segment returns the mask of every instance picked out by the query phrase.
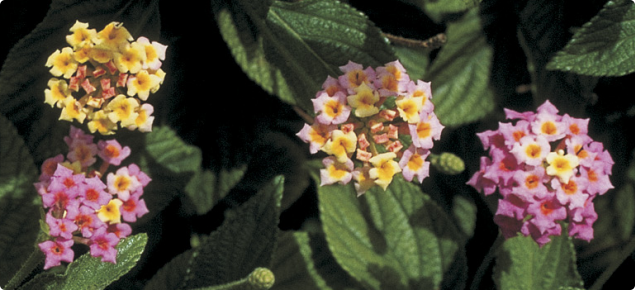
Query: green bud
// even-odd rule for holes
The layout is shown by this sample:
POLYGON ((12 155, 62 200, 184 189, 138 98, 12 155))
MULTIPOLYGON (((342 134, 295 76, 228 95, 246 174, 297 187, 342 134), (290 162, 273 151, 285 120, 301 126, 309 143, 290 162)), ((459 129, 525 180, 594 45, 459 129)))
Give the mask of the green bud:
POLYGON ((255 288, 252 289, 260 289, 264 290, 272 287, 275 281, 275 277, 272 271, 266 268, 259 267, 254 270, 248 277, 249 284, 255 288))
POLYGON ((430 158, 431 165, 441 172, 448 175, 454 175, 459 174, 464 171, 465 167, 463 160, 456 155, 448 152, 444 152, 439 155, 435 154, 431 154, 429 158, 430 158))

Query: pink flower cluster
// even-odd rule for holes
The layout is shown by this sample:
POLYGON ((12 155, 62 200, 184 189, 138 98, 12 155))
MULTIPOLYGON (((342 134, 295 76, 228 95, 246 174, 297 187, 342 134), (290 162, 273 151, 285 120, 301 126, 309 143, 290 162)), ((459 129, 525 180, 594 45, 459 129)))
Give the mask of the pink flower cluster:
POLYGON ((118 166, 130 153, 130 147, 123 147, 115 140, 93 142, 93 136, 86 134, 81 130, 71 126, 70 135, 64 138, 70 149, 66 157, 62 154, 46 160, 41 167, 41 174, 38 182, 34 184, 42 199, 43 207, 47 210, 45 221, 48 226, 48 240, 40 243, 39 247, 46 256, 44 269, 60 265, 61 261, 72 262, 75 256, 71 246, 76 243, 88 245, 92 256, 99 257, 105 262, 116 263, 117 250, 115 248, 121 238, 128 236, 132 231, 130 225, 120 221, 131 222, 149 212, 142 197, 143 189, 151 180, 136 164, 120 167, 115 173, 109 172, 104 183, 101 179, 110 165, 118 166), (98 170, 93 168, 98 156, 103 162, 98 170))
POLYGON ((426 160, 433 145, 433 140, 438 140, 443 128, 433 110, 430 84, 420 80, 412 81, 399 61, 390 62, 375 69, 349 61, 347 65, 339 67, 343 74, 336 78, 328 76, 313 100, 314 112, 317 115, 313 124, 306 124, 297 135, 305 142, 310 144, 310 152, 314 154, 321 150, 329 155, 323 161, 324 169, 321 170, 321 186, 336 183, 347 184, 353 179, 358 196, 364 193, 377 184, 385 190, 392 180, 395 174, 401 173, 406 180, 410 181, 415 178, 420 182, 429 175, 430 162, 426 160))
POLYGON ((481 157, 480 168, 467 183, 488 196, 497 190, 502 195, 494 219, 506 238, 516 236, 518 232, 531 237, 541 246, 550 241, 551 235, 561 235, 562 228, 559 222, 568 222, 568 234, 575 238, 590 241, 593 237, 593 224, 597 218, 593 202, 594 197, 605 193, 613 187, 609 179, 614 162, 602 143, 594 141, 588 134, 588 119, 574 118, 565 113, 562 117, 555 106, 547 101, 534 112, 517 112, 505 108, 506 118, 513 121, 508 123, 500 123, 497 131, 490 130, 477 134, 482 142, 485 150, 489 150, 489 157, 481 157))

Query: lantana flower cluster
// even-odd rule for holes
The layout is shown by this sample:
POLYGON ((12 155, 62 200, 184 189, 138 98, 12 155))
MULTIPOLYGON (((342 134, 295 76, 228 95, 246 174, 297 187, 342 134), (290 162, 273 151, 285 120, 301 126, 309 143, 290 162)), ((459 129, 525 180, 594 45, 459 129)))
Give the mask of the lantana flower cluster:
POLYGON ((430 83, 419 80, 412 81, 399 60, 375 68, 365 68, 360 64, 349 61, 346 65, 339 68, 344 73, 336 78, 328 76, 312 102, 316 116, 313 124, 306 124, 297 135, 305 142, 310 144, 310 152, 314 154, 322 151, 330 155, 322 160, 325 169, 321 169, 321 186, 337 183, 346 184, 353 180, 358 196, 377 185, 385 190, 399 172, 408 181, 415 179, 421 182, 429 175, 430 162, 426 160, 433 145, 433 140, 439 140, 443 127, 433 111, 434 106, 430 100, 432 96, 430 83))
POLYGON ((136 42, 122 23, 112 22, 99 32, 88 28, 88 24, 77 21, 70 29, 71 34, 66 36, 67 43, 71 46, 58 49, 50 55, 46 63, 54 77, 48 81, 48 87, 45 91, 45 104, 62 109, 60 120, 83 122, 88 119, 87 125, 91 133, 99 132, 103 135, 113 134, 119 127, 144 132, 151 132, 154 107, 146 102, 150 93, 156 92, 164 81, 165 73, 161 68, 167 46, 140 36, 136 42))
POLYGON ((121 239, 131 234, 132 229, 129 224, 149 212, 142 197, 144 187, 152 180, 135 163, 120 167, 114 172, 106 173, 110 165, 119 166, 124 159, 130 155, 131 151, 129 147, 123 147, 115 140, 93 142, 93 137, 74 127, 71 127, 70 135, 64 139, 70 150, 65 156, 61 154, 48 159, 42 164, 39 182, 34 184, 41 198, 45 212, 45 222, 48 228, 48 240, 39 243, 39 247, 46 256, 44 269, 60 265, 61 261, 70 262, 74 261, 74 252, 71 248, 75 243, 84 244, 90 247, 90 254, 95 257, 100 257, 103 262, 116 263, 117 250, 115 248, 121 239), (100 167, 96 169, 97 159, 101 161, 100 167))
POLYGON ((503 196, 499 201, 494 220, 506 238, 514 237, 519 233, 531 237, 541 246, 550 241, 550 236, 562 234, 561 222, 568 223, 568 235, 574 238, 589 241, 593 238, 593 224, 597 219, 593 201, 596 196, 602 195, 613 187, 609 179, 614 163, 608 151, 604 150, 602 143, 593 140, 588 134, 588 119, 573 118, 567 114, 559 115, 556 107, 547 100, 534 112, 521 112, 505 109, 506 118, 513 122, 500 123, 497 131, 490 130, 477 134, 482 142, 485 150, 489 150, 489 155, 480 158, 480 168, 467 183, 486 195, 492 194, 497 190, 503 196))

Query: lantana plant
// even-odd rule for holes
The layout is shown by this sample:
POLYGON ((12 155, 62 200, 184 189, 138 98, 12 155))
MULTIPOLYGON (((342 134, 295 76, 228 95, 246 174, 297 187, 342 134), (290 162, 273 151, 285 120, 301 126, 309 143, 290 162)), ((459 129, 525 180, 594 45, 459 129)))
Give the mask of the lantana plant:
POLYGON ((371 67, 365 68, 360 64, 349 61, 346 65, 339 67, 343 74, 337 77, 328 76, 312 102, 316 116, 313 124, 306 124, 297 135, 305 142, 310 144, 310 152, 314 154, 321 151, 330 155, 322 160, 324 167, 320 173, 322 186, 337 183, 346 184, 353 180, 358 195, 362 195, 370 188, 377 185, 386 190, 395 175, 401 173, 406 180, 411 181, 415 179, 420 182, 429 175, 430 162, 426 161, 435 140, 439 140, 443 127, 434 112, 430 83, 419 80, 411 80, 405 69, 399 61, 390 62, 375 69, 371 67))
POLYGON ((41 198, 45 212, 46 241, 39 243, 39 247, 46 256, 44 269, 60 265, 61 261, 72 262, 75 254, 71 248, 74 244, 84 244, 90 247, 90 254, 95 257, 100 257, 103 262, 116 263, 117 251, 115 247, 121 239, 131 234, 132 230, 129 224, 149 212, 142 197, 144 187, 152 180, 135 163, 119 167, 114 173, 107 171, 111 165, 118 166, 131 152, 129 147, 123 147, 115 140, 94 142, 92 135, 85 134, 82 130, 71 126, 70 134, 64 139, 69 149, 65 157, 61 154, 43 161, 39 182, 34 184, 41 198))
POLYGON ((88 119, 87 125, 91 133, 98 132, 103 135, 113 134, 119 127, 148 133, 152 128, 154 108, 148 103, 144 103, 150 95, 158 90, 165 77, 165 73, 161 68, 167 46, 140 36, 136 41, 122 23, 112 22, 98 32, 94 29, 88 29, 89 24, 77 21, 70 29, 71 34, 66 36, 66 41, 71 46, 58 49, 50 55, 46 63, 54 77, 48 81, 48 87, 45 91, 45 104, 62 109, 59 120, 83 122, 88 119))
POLYGON ((480 168, 467 183, 486 195, 492 194, 498 191, 502 197, 498 202, 498 208, 495 214, 494 221, 500 228, 504 237, 509 238, 521 233, 526 236, 530 236, 541 246, 550 241, 550 236, 563 234, 560 222, 568 222, 568 236, 587 241, 593 240, 593 224, 598 218, 593 201, 596 196, 602 195, 613 187, 609 179, 614 163, 608 151, 604 150, 602 143, 593 140, 588 134, 588 119, 578 119, 567 114, 559 115, 556 107, 547 100, 534 112, 521 112, 505 109, 506 118, 513 122, 499 123, 498 130, 490 130, 477 134, 489 156, 480 157, 480 168))

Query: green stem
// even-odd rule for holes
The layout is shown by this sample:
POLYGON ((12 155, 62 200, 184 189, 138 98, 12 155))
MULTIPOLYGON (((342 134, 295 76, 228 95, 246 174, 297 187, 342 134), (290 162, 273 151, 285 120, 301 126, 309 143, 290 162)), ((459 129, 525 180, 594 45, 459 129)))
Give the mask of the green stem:
POLYGON ((484 258, 476 272, 471 284, 470 290, 475 290, 479 289, 482 279, 485 275, 489 269, 491 264, 495 257, 497 250, 502 244, 505 240, 503 236, 499 233, 496 239, 490 248, 488 252, 484 258))
POLYGON ((604 284, 608 281, 612 275, 626 259, 628 257, 635 251, 635 237, 630 239, 630 240, 623 250, 620 256, 623 258, 613 262, 597 279, 589 290, 601 290, 604 284))
POLYGON ((5 290, 10 290, 17 289, 22 283, 33 271, 37 267, 44 262, 44 256, 42 252, 38 247, 30 255, 17 273, 11 279, 5 287, 5 290))

